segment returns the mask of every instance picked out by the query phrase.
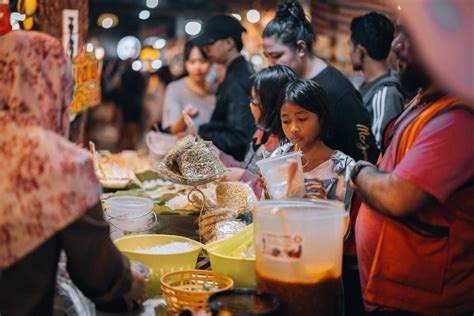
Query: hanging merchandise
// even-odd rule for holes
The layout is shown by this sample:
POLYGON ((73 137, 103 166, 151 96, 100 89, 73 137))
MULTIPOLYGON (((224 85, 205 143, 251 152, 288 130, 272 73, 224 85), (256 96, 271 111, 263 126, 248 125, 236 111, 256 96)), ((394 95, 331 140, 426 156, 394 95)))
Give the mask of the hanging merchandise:
POLYGON ((101 66, 99 62, 92 53, 83 52, 73 59, 73 67, 75 82, 75 90, 71 110, 72 113, 78 113, 83 111, 100 103, 101 98, 100 79, 101 66))
POLYGON ((10 19, 9 0, 0 0, 0 35, 2 35, 10 31, 11 30, 10 21, 10 19))
POLYGON ((22 23, 23 27, 25 30, 29 30, 33 29, 34 24, 35 20, 35 14, 37 10, 38 6, 37 4, 37 0, 18 0, 17 7, 17 11, 22 14, 25 14, 26 16, 25 20, 22 23))

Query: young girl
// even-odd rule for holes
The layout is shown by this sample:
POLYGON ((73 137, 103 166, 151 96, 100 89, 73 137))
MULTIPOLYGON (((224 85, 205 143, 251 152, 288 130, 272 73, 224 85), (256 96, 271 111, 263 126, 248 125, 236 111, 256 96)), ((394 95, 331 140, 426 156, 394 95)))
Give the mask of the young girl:
POLYGON ((260 194, 259 182, 257 177, 258 169, 255 163, 265 155, 272 152, 279 146, 279 139, 277 135, 280 129, 278 101, 286 85, 296 79, 296 75, 289 67, 277 65, 265 69, 253 75, 252 80, 251 96, 249 106, 257 126, 257 130, 249 147, 243 162, 236 161, 231 156, 221 152, 220 157, 225 166, 230 168, 231 172, 227 177, 228 180, 238 180, 251 183, 258 197, 260 194))
POLYGON ((324 89, 312 80, 295 80, 285 88, 279 110, 279 129, 278 134, 281 140, 286 143, 277 149, 271 156, 279 155, 290 151, 301 150, 305 159, 303 169, 306 181, 307 197, 312 198, 321 198, 336 199, 343 202, 346 209, 349 209, 352 193, 349 183, 350 170, 355 163, 353 159, 341 152, 328 147, 323 140, 329 129, 329 110, 328 99, 324 89))

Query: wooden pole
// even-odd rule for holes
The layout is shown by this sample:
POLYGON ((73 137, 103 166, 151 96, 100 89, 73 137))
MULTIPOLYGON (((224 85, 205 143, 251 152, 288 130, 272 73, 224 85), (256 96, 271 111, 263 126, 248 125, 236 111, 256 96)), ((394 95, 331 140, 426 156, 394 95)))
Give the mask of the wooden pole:
MULTIPOLYGON (((78 35, 79 39, 79 49, 84 46, 89 24, 89 1, 85 0, 38 0, 39 19, 38 27, 40 31, 47 33, 57 38, 62 42, 63 18, 63 9, 73 9, 79 11, 78 35)), ((71 124, 70 129, 70 140, 79 145, 84 145, 85 141, 84 136, 87 117, 87 111, 78 114, 71 124)))
POLYGON ((89 20, 89 1, 85 0, 38 0, 39 16, 39 27, 40 31, 47 33, 61 40, 62 42, 62 11, 65 9, 74 9, 79 11, 79 47, 83 47, 88 30, 89 20))

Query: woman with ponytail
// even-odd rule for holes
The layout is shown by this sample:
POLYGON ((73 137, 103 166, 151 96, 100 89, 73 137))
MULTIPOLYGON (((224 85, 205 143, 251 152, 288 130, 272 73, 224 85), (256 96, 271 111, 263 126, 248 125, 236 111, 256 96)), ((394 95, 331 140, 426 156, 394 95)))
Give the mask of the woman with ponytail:
POLYGON ((339 150, 358 160, 368 160, 373 162, 377 159, 378 151, 374 138, 370 130, 370 119, 369 114, 363 106, 361 96, 346 77, 342 73, 320 58, 313 54, 313 46, 316 36, 309 21, 305 15, 303 8, 297 1, 289 0, 279 5, 276 15, 267 25, 263 32, 263 41, 264 53, 270 65, 281 64, 292 68, 300 79, 309 79, 314 81, 324 89, 328 96, 330 108, 330 118, 332 129, 324 139, 327 145, 333 149, 339 150))

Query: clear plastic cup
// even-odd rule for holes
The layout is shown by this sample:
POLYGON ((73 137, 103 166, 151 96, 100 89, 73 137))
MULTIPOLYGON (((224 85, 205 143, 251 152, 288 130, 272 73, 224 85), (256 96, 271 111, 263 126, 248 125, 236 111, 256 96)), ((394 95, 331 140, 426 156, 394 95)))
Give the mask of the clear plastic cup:
POLYGON ((259 168, 265 181, 266 187, 267 190, 271 199, 280 199, 304 197, 305 193, 305 190, 303 168, 301 158, 303 154, 299 151, 283 155, 264 159, 257 162, 259 168), (290 164, 294 162, 295 160, 297 164, 297 168, 290 185, 289 181, 290 173, 290 164))

